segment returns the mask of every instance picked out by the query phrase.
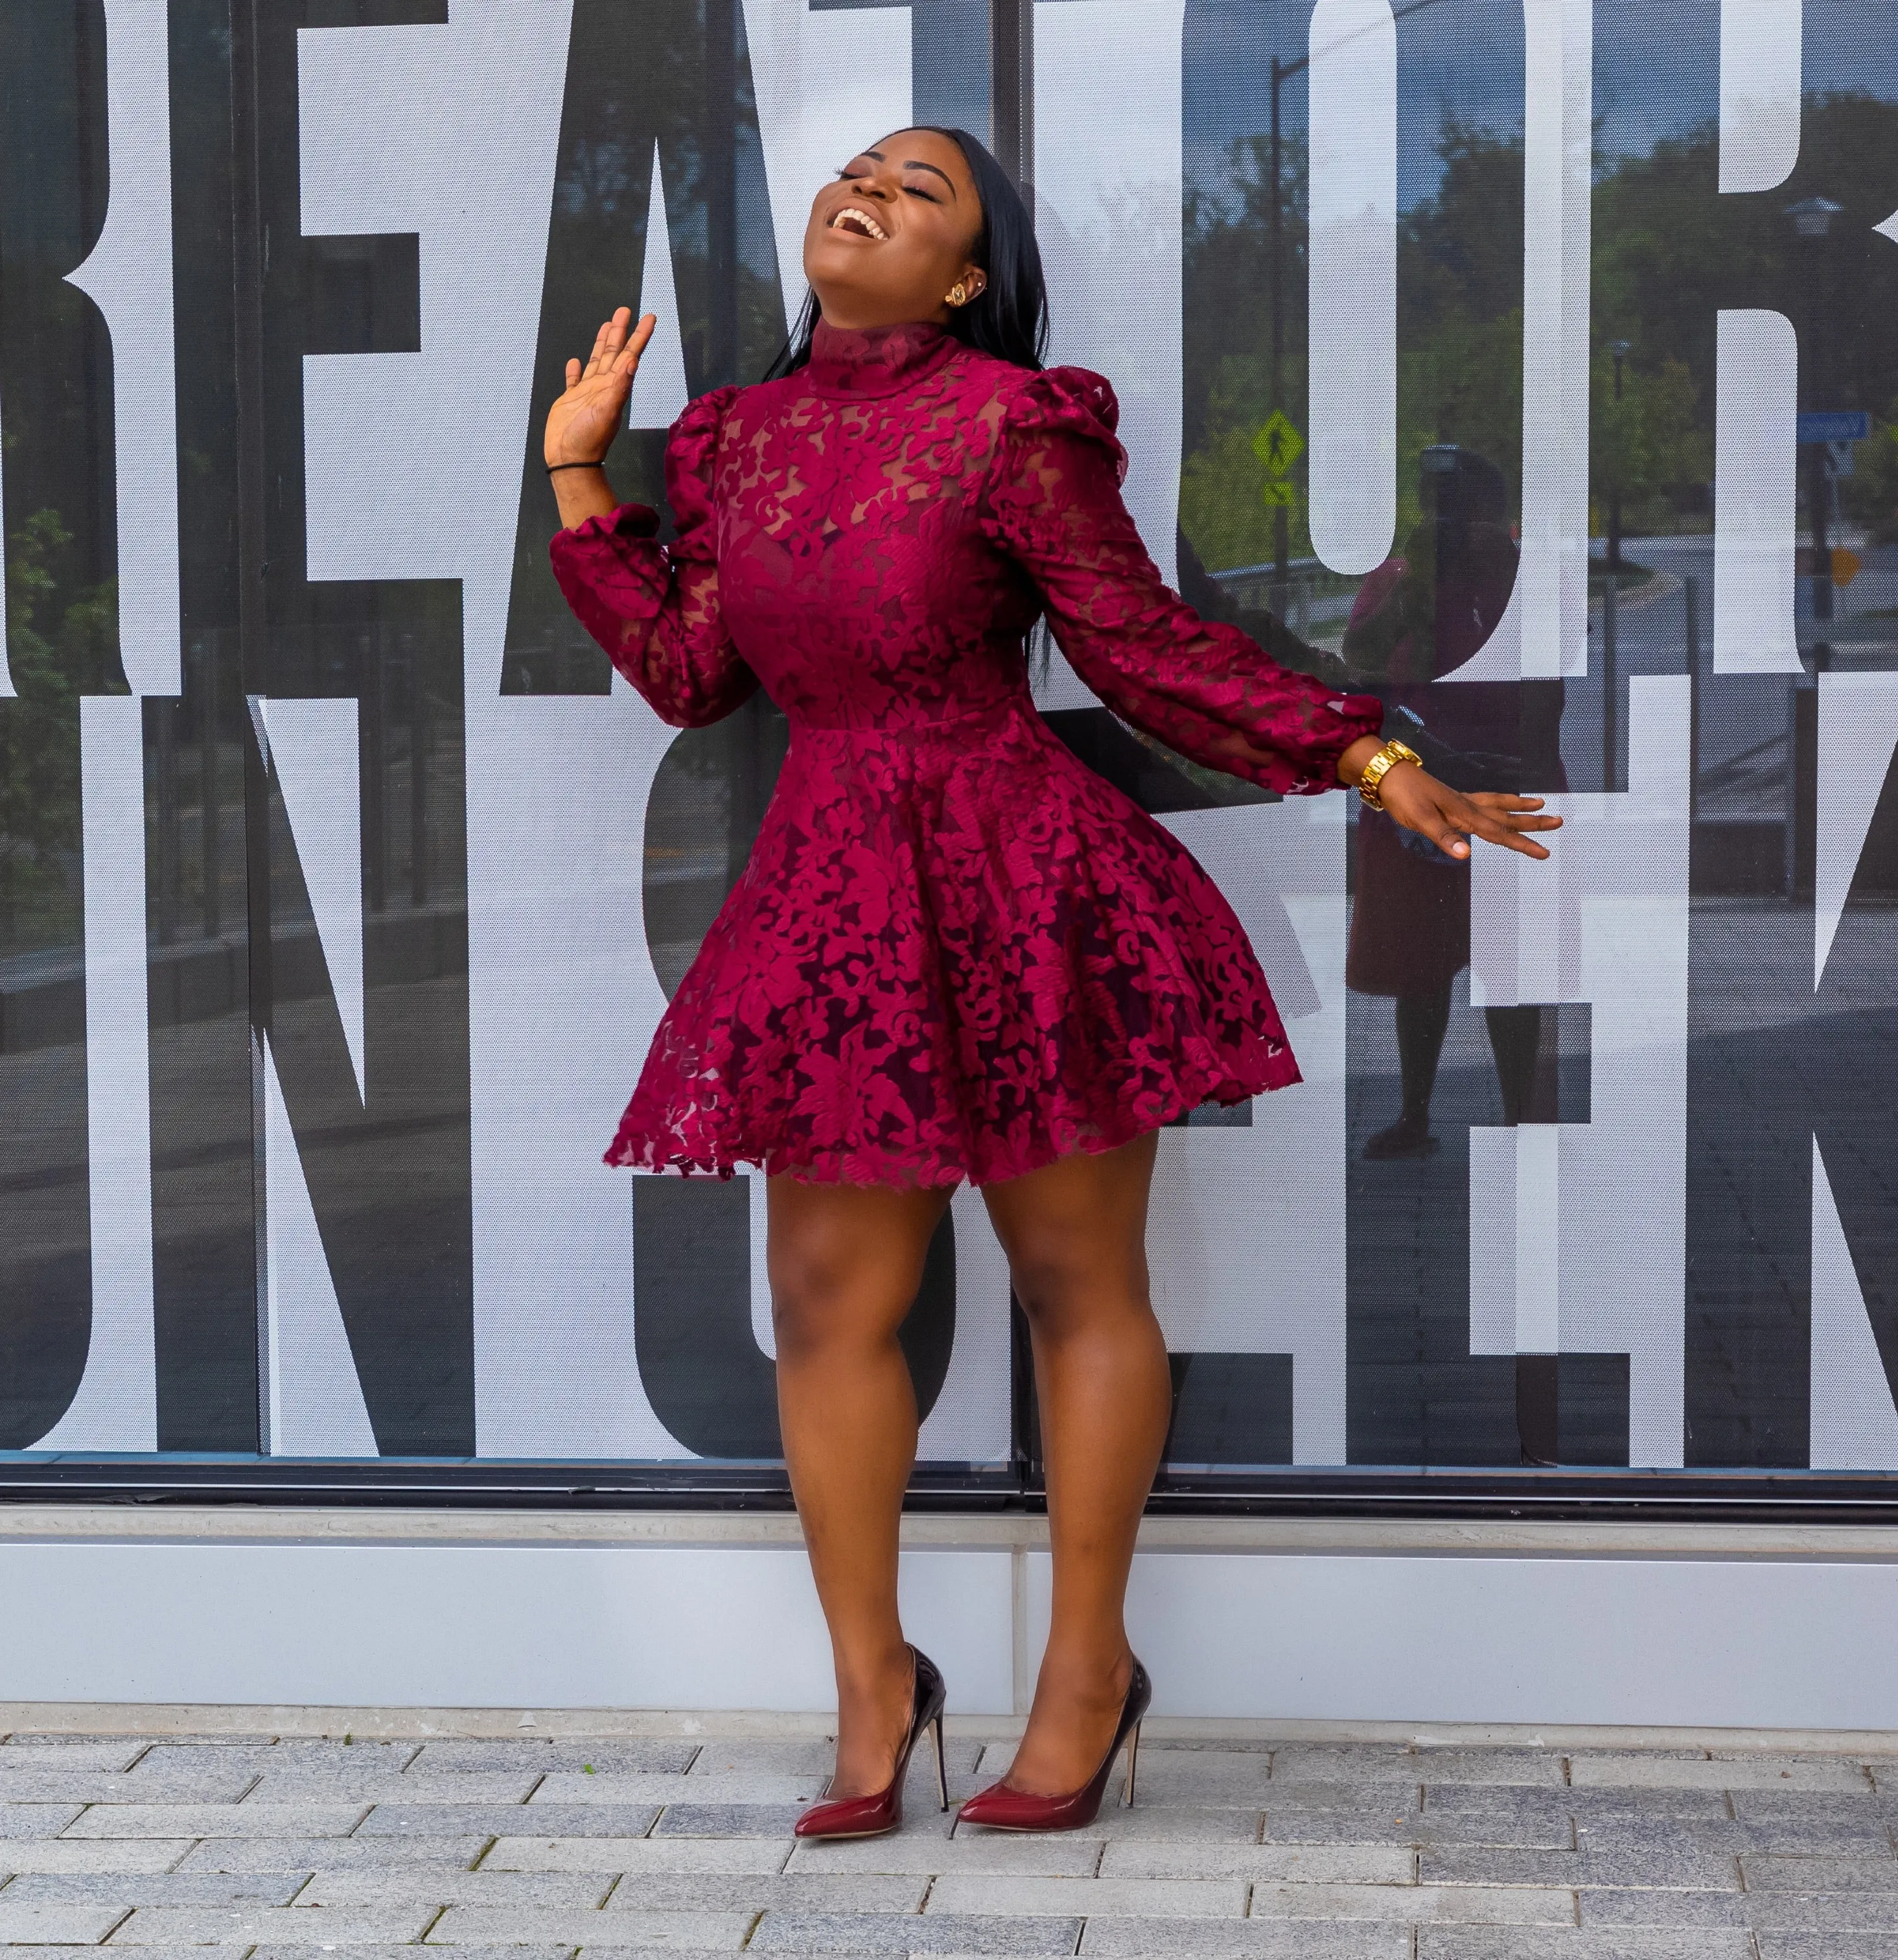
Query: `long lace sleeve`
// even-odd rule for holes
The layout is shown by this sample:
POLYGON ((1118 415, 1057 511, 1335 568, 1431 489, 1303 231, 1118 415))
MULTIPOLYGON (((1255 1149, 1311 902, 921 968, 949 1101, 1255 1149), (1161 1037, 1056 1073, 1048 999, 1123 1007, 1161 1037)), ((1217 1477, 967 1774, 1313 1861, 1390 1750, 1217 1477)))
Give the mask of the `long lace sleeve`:
POLYGON ((669 725, 691 728, 717 721, 739 706, 757 687, 756 677, 737 654, 725 628, 721 611, 714 534, 713 473, 720 422, 736 390, 724 387, 690 402, 671 431, 666 458, 666 494, 677 523, 677 536, 669 546, 656 542, 658 515, 647 506, 631 504, 556 533, 550 548, 554 574, 571 608, 618 670, 669 725))
POLYGON ((1204 620, 1162 584, 1119 495, 1126 460, 1114 434, 1118 407, 1108 383, 1084 369, 1055 368, 1035 376, 1009 407, 977 516, 990 541, 1021 564, 1040 590, 1055 641, 1077 672, 1116 714, 1191 759, 1281 794, 1313 793, 1337 787, 1337 762, 1351 743, 1380 729, 1383 709, 1375 695, 1345 694, 1280 665, 1236 627, 1204 620))

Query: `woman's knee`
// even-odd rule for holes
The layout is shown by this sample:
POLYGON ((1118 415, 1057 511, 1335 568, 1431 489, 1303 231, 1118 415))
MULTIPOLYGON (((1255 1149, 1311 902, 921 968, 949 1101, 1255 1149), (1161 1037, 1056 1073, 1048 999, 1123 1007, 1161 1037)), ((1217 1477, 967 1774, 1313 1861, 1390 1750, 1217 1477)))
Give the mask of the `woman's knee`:
POLYGON ((768 1245, 768 1265, 774 1332, 780 1359, 793 1360, 825 1349, 880 1345, 895 1338, 920 1283, 920 1265, 903 1246, 866 1241, 862 1235, 821 1220, 788 1230, 773 1229, 768 1245))
POLYGON ((1015 1293, 1031 1324, 1039 1332, 1058 1334, 1094 1321, 1149 1312, 1146 1263, 1140 1249, 1105 1246, 1083 1235, 1032 1233, 1009 1248, 1010 1273, 1015 1293))

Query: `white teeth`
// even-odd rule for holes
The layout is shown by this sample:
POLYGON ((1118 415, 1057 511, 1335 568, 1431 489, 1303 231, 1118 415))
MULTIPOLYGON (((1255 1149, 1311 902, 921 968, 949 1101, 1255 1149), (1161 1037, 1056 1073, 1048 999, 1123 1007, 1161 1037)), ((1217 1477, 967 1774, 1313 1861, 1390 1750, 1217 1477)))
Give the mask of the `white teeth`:
POLYGON ((831 221, 831 229, 843 227, 846 220, 854 221, 852 228, 860 228, 868 235, 877 240, 886 240, 887 234, 873 217, 859 207, 849 206, 838 212, 831 221))

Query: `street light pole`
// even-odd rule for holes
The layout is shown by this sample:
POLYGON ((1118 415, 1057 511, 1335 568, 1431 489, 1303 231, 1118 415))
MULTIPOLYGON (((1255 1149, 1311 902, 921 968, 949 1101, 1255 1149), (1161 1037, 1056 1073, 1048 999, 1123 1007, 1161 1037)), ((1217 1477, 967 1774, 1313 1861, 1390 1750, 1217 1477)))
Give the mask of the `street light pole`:
MULTIPOLYGON (((1622 503, 1622 460, 1618 455, 1612 462, 1613 473, 1610 488, 1609 530, 1606 568, 1610 581, 1619 577, 1622 567, 1623 507, 1622 503)), ((1618 406, 1623 400, 1623 365, 1631 350, 1631 342, 1619 339, 1609 345, 1613 364, 1613 398, 1618 406)), ((1622 431, 1617 428, 1618 447, 1622 431)))
MULTIPOLYGON (((1820 412, 1824 406, 1821 337, 1823 316, 1820 276, 1825 241, 1844 207, 1816 196, 1787 208, 1798 237, 1808 242, 1807 348, 1804 367, 1809 377, 1805 390, 1808 412, 1820 412)), ((1812 558, 1812 602, 1814 621, 1830 621, 1835 611, 1830 536, 1831 488, 1826 447, 1822 442, 1807 444, 1807 488, 1812 558)), ((1823 667, 1826 656, 1821 651, 1815 657, 1823 667)))

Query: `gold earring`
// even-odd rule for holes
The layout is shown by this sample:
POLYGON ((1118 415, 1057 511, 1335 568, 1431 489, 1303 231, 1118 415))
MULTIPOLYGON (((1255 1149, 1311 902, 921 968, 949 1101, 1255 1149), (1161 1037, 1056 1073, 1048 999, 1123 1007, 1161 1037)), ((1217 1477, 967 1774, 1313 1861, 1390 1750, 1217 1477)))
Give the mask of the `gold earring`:
POLYGON ((964 282, 959 281, 946 297, 946 304, 953 307, 959 307, 965 304, 968 298, 964 282))

